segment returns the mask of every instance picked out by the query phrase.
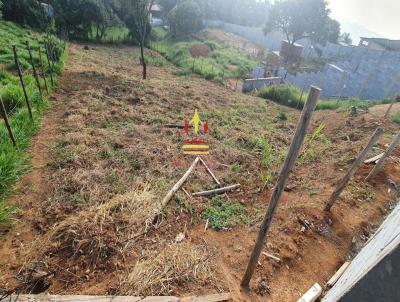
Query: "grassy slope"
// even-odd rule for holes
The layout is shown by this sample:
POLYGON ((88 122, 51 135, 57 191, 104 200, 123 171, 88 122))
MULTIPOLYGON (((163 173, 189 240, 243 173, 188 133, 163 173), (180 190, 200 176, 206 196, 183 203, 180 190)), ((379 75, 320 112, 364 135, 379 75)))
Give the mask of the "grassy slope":
POLYGON ((225 78, 234 77, 238 77, 250 72, 257 62, 244 52, 229 46, 224 46, 213 41, 200 41, 192 38, 180 39, 169 36, 162 28, 157 27, 152 29, 152 40, 149 45, 152 49, 157 51, 174 64, 180 68, 179 75, 188 75, 192 73, 197 74, 210 80, 215 79, 223 80, 225 78), (194 59, 188 50, 194 45, 203 44, 208 45, 212 50, 206 58, 200 58, 194 59))
MULTIPOLYGON (((13 185, 27 169, 27 156, 25 152, 29 145, 31 137, 36 133, 40 126, 41 116, 48 106, 48 102, 46 98, 42 100, 38 91, 31 69, 28 53, 25 46, 25 42, 29 41, 33 51, 33 58, 37 67, 39 62, 38 54, 39 40, 43 40, 43 36, 9 22, 0 21, 0 93, 10 118, 10 122, 14 132, 19 148, 16 150, 9 138, 8 133, 3 123, 0 128, 0 223, 4 220, 13 209, 4 204, 3 200, 7 193, 11 190, 13 185), (20 57, 20 63, 25 73, 24 78, 28 94, 32 107, 34 119, 33 122, 30 120, 23 93, 16 71, 12 49, 14 43, 17 47, 18 53, 20 57)), ((63 62, 65 59, 65 54, 55 68, 55 73, 60 74, 62 70, 63 62)), ((44 65, 49 66, 44 54, 44 65)), ((51 89, 50 77, 46 79, 51 89)), ((43 46, 42 53, 45 54, 43 46)))

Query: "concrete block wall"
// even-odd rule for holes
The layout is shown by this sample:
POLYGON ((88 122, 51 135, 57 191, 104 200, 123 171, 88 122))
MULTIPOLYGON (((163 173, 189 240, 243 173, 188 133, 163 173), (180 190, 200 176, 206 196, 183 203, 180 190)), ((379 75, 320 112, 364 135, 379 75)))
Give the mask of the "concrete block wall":
POLYGON ((248 79, 244 81, 242 91, 245 92, 250 92, 256 89, 256 90, 260 90, 265 87, 268 86, 273 85, 277 85, 281 84, 282 80, 282 78, 278 77, 272 77, 268 78, 264 78, 248 79))

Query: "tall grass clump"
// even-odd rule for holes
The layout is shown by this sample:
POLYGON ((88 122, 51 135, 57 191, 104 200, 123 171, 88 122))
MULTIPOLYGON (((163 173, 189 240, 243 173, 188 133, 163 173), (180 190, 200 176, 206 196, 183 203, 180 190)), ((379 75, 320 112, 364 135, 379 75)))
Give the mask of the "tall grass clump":
POLYGON ((64 61, 66 60, 65 44, 53 37, 35 34, 29 30, 18 26, 10 22, 0 21, 0 65, 2 69, 0 72, 0 95, 4 103, 19 148, 14 147, 10 139, 4 123, 0 124, 0 223, 4 222, 15 209, 15 206, 6 204, 4 200, 7 195, 12 191, 14 185, 29 168, 29 158, 26 152, 30 144, 32 136, 39 130, 42 116, 44 112, 48 109, 49 105, 45 92, 43 80, 41 80, 42 89, 44 93, 43 99, 39 94, 36 82, 32 74, 31 66, 29 62, 29 55, 26 49, 26 41, 30 42, 34 59, 36 66, 39 66, 38 47, 42 48, 44 63, 46 69, 47 81, 50 89, 54 88, 51 84, 44 46, 39 41, 50 41, 54 47, 54 56, 58 60, 54 67, 54 72, 55 86, 57 82, 57 76, 62 73, 64 61), (13 43, 17 46, 19 56, 22 67, 24 71, 24 79, 28 96, 32 107, 33 120, 31 120, 26 104, 22 88, 18 77, 16 74, 16 68, 12 51, 13 43))

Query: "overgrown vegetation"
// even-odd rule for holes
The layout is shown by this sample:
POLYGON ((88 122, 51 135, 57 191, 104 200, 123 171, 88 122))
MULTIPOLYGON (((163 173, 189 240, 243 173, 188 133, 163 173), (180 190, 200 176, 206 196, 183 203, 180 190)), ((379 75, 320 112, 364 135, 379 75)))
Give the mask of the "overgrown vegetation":
MULTIPOLYGON (((282 105, 301 110, 308 98, 308 94, 295 86, 291 85, 281 85, 279 86, 272 86, 266 87, 262 89, 258 92, 258 96, 275 102, 282 105)), ((341 108, 347 110, 353 107, 362 107, 366 108, 381 104, 386 104, 392 102, 392 99, 374 100, 362 100, 353 98, 355 99, 341 100, 319 100, 316 107, 317 110, 333 110, 341 108)))
MULTIPOLYGON (((39 128, 42 114, 48 107, 48 102, 45 97, 41 98, 34 78, 32 74, 28 53, 25 42, 29 41, 32 49, 34 61, 37 67, 39 63, 38 52, 38 48, 41 47, 47 76, 47 83, 52 89, 49 73, 47 60, 45 54, 45 49, 42 42, 49 37, 35 35, 29 30, 24 29, 10 22, 0 21, 0 30, 2 34, 0 37, 0 64, 5 70, 0 70, 0 94, 7 110, 12 128, 18 145, 18 150, 13 146, 5 126, 0 127, 0 222, 2 222, 13 209, 4 205, 3 199, 23 173, 28 169, 27 162, 28 157, 25 152, 29 145, 32 136, 36 133, 39 128), (21 65, 24 70, 24 78, 28 95, 32 106, 33 116, 33 121, 31 121, 25 102, 24 95, 20 84, 19 79, 16 75, 16 69, 12 52, 12 46, 13 42, 17 47, 21 65)), ((60 61, 54 66, 55 78, 62 72, 63 64, 65 59, 64 44, 53 37, 51 40, 55 47, 55 56, 60 61)), ((45 90, 42 81, 43 91, 45 90)))
POLYGON ((168 34, 163 28, 153 28, 151 37, 151 41, 148 46, 154 50, 159 52, 168 60, 181 69, 178 72, 179 75, 197 74, 209 80, 222 80, 228 78, 235 78, 243 76, 243 74, 249 73, 257 62, 247 54, 235 48, 222 45, 212 41, 201 41, 191 38, 181 39, 177 39, 168 34), (196 48, 208 49, 208 54, 204 55, 192 55, 191 51, 196 54, 196 48))

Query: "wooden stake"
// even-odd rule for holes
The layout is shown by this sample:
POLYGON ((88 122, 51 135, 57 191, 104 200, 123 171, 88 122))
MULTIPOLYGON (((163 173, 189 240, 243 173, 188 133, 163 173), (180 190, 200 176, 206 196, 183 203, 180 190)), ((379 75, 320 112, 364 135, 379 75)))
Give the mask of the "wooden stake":
POLYGON ((41 46, 40 48, 40 45, 38 50, 40 65, 41 75, 43 79, 45 84, 45 88, 48 96, 49 94, 49 89, 47 83, 46 75, 42 58, 41 46))
POLYGON ((11 127, 9 123, 8 116, 4 105, 1 96, 0 97, 0 112, 3 118, 9 134, 10 138, 12 141, 14 146, 17 148, 17 145, 16 140, 11 127))
POLYGON ((32 68, 34 77, 40 94, 41 98, 43 98, 42 90, 41 87, 37 71, 35 65, 30 46, 29 41, 26 41, 26 44, 29 55, 32 68))
POLYGON ((174 195, 180 188, 185 182, 193 171, 200 160, 200 159, 198 156, 193 162, 189 169, 187 171, 182 177, 173 187, 167 194, 164 198, 161 205, 163 209, 166 206, 174 195))
POLYGON ((328 201, 324 211, 330 211, 334 203, 340 195, 354 174, 358 168, 363 162, 368 153, 372 148, 384 131, 384 128, 378 127, 372 136, 368 144, 358 156, 347 173, 340 182, 328 201))
POLYGON ((48 63, 48 66, 50 74, 51 82, 52 86, 54 86, 53 71, 53 70, 50 57, 49 51, 47 43, 45 43, 45 51, 48 63))
POLYGON ((314 111, 322 89, 312 86, 311 87, 307 103, 305 104, 294 136, 287 156, 280 173, 265 216, 263 221, 253 250, 245 273, 241 283, 241 286, 248 289, 250 281, 252 277, 264 244, 266 241, 267 234, 279 203, 280 197, 286 186, 288 178, 298 156, 314 111))
POLYGON ((234 184, 236 185, 226 186, 228 187, 219 188, 202 192, 192 193, 192 196, 198 197, 201 196, 208 196, 212 195, 221 194, 226 192, 231 191, 240 187, 240 184, 234 184))
POLYGON ((20 81, 23 91, 27 107, 28 107, 28 109, 31 120, 33 120, 33 118, 31 106, 30 104, 28 95, 26 90, 25 83, 23 79, 22 71, 19 62, 18 57, 17 50, 15 45, 12 46, 14 55, 15 62, 17 69, 20 81))
POLYGON ((379 160, 375 166, 366 178, 365 181, 369 181, 379 172, 383 165, 385 161, 392 153, 400 142, 400 131, 395 137, 390 145, 385 152, 383 156, 379 160))

